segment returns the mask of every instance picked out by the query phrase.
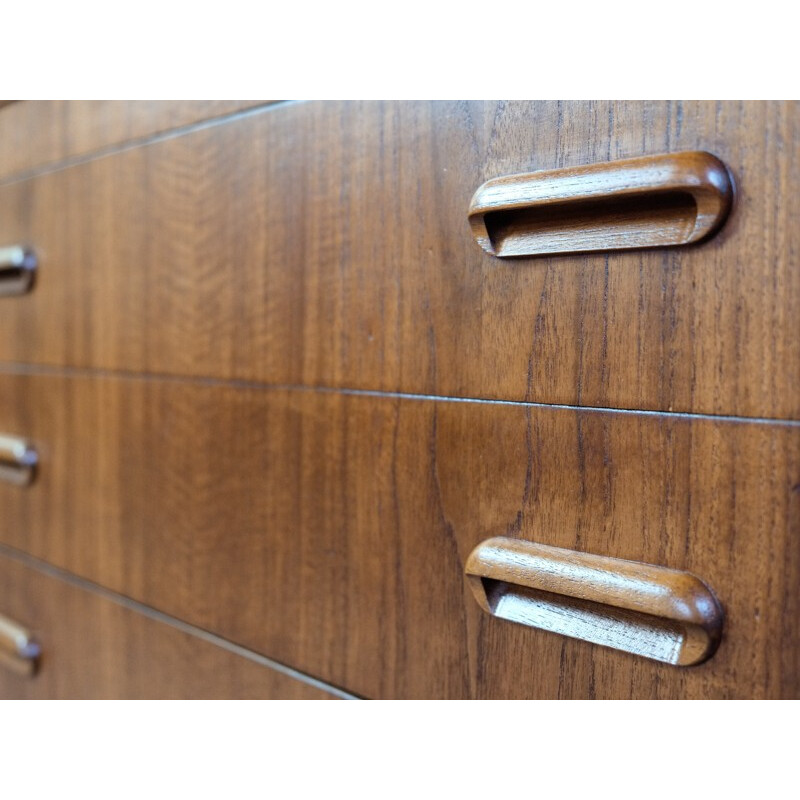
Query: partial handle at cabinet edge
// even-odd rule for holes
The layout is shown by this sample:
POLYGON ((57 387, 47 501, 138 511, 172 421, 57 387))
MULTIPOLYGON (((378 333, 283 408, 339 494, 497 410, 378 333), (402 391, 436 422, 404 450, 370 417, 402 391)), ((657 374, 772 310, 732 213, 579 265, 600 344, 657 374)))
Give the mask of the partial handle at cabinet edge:
POLYGON ((713 593, 705 583, 690 573, 658 566, 585 553, 502 537, 482 541, 469 556, 464 570, 475 598, 484 610, 496 617, 675 665, 686 666, 700 663, 711 657, 717 649, 722 634, 723 612, 713 593))
POLYGON ((26 676, 32 676, 37 672, 41 651, 40 646, 31 633, 22 626, 0 614, 0 665, 5 666, 17 673, 26 676))
POLYGON ((5 247, 0 247, 0 297, 22 295, 30 291, 34 283, 38 262, 36 255, 30 248, 19 245, 5 247))
POLYGON ((728 216, 733 200, 733 182, 727 166, 711 153, 694 151, 644 157, 556 170, 506 176, 489 180, 477 189, 472 199, 468 214, 474 238, 486 252, 499 257, 533 256, 681 245, 697 242, 718 231, 728 216))
POLYGON ((0 480, 16 486, 28 486, 34 479, 38 462, 38 455, 36 449, 26 440, 19 437, 0 434, 0 480))

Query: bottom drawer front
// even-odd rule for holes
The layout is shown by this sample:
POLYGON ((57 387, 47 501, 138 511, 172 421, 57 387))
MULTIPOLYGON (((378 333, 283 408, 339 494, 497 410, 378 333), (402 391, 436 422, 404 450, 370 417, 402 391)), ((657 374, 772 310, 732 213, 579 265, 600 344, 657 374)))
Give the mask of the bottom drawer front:
POLYGON ((769 697, 800 694, 800 490, 800 426, 504 404, 432 400, 112 377, 0 376, 0 427, 31 440, 40 454, 36 481, 26 488, 0 484, 0 540, 119 592, 354 693, 371 697, 769 697), (678 668, 487 616, 474 599, 464 577, 465 560, 479 543, 496 535, 694 573, 714 589, 726 614, 722 641, 714 657, 700 666, 678 668))
POLYGON ((103 595, 44 574, 9 557, 0 555, 0 611, 23 622, 36 633, 42 652, 36 675, 23 675, 0 664, 0 699, 204 698, 237 699, 324 699, 333 697, 321 689, 264 666, 169 625, 147 617, 103 595))

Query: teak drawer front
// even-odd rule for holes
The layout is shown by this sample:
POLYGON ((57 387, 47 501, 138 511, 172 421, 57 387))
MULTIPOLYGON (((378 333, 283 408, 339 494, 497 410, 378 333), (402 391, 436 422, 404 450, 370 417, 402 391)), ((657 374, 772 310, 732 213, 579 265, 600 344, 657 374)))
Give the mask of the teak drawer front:
POLYGON ((42 255, 38 284, 31 295, 4 302, 0 316, 0 360, 302 385, 795 419, 800 415, 800 343, 796 322, 800 299, 800 192, 800 154, 791 144, 800 134, 800 105, 793 103, 513 103, 322 103, 278 105, 259 113, 0 187, 0 243, 31 243, 42 255), (709 150, 731 167, 737 187, 734 209, 721 233, 707 243, 687 248, 504 260, 485 254, 475 242, 466 218, 472 194, 485 180, 503 175, 687 150, 709 150))
POLYGON ((248 388, 192 381, 5 375, 0 378, 3 429, 28 435, 40 450, 39 476, 29 488, 0 485, 0 541, 349 691, 368 697, 794 697, 800 695, 800 425, 726 421, 661 415, 248 388), (467 556, 478 543, 496 535, 690 571, 712 586, 726 612, 722 643, 713 659, 699 666, 680 669, 491 618, 478 607, 463 576, 467 556))
POLYGON ((46 575, 0 554, 0 613, 13 617, 36 634, 43 649, 39 671, 34 677, 16 675, 0 666, 0 699, 184 699, 332 699, 327 692, 232 653, 199 638, 142 615, 101 595, 46 575))

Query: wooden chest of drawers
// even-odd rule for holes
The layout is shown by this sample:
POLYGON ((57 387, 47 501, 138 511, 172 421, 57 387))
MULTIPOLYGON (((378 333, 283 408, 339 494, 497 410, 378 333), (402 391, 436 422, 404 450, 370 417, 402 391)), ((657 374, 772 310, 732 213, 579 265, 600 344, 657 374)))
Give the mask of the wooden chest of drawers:
POLYGON ((149 696, 198 696, 322 696, 321 681, 334 693, 386 698, 795 697, 800 693, 800 405, 798 203, 800 108, 797 104, 731 103, 314 103, 164 106, 19 104, 0 109, 0 142, 43 119, 64 119, 58 147, 31 133, 26 151, 0 143, 0 246, 25 244, 39 259, 35 287, 26 295, 0 298, 0 432, 29 440, 39 453, 36 480, 27 487, 0 484, 0 612, 36 632, 43 648, 40 675, 0 682, 2 696, 149 696), (727 164, 737 188, 734 208, 719 235, 698 246, 511 259, 488 256, 475 243, 466 213, 476 187, 493 177, 687 150, 710 150, 727 164), (684 669, 491 617, 476 604, 463 573, 469 554, 481 541, 498 536, 688 571, 712 586, 725 613, 722 641, 710 661, 684 669), (97 651, 95 668, 81 668, 78 652, 97 651), (143 663, 154 660, 161 673, 144 675, 143 663))

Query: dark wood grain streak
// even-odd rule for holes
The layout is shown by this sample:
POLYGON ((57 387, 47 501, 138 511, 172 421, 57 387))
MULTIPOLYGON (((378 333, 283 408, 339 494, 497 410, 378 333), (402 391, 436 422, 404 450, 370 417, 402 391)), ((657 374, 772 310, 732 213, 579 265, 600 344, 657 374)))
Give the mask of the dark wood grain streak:
POLYGON ((67 159, 86 156, 95 152, 201 121, 218 117, 262 104, 266 101, 55 101, 18 101, 4 108, 0 105, 0 180, 19 173, 54 166, 67 159))
POLYGON ((41 467, 37 482, 27 489, 0 485, 0 541, 356 694, 372 697, 607 697, 667 698, 800 697, 800 547, 800 426, 466 402, 444 402, 133 379, 0 376, 0 425, 10 433, 24 432, 40 447, 41 467), (479 542, 492 536, 506 536, 692 572, 712 585, 727 615, 723 641, 713 658, 701 666, 679 669, 490 618, 477 606, 463 576, 466 557, 479 542))
POLYGON ((0 554, 0 610, 18 620, 23 620, 36 633, 44 651, 36 677, 18 676, 0 666, 0 699, 333 699, 333 695, 316 687, 232 653, 206 641, 149 618, 96 593, 47 576, 0 554))
POLYGON ((0 188, 0 242, 27 241, 41 250, 40 280, 33 294, 4 304, 0 316, 0 360, 356 389, 779 418, 800 418, 800 346, 795 315, 800 303, 800 192, 800 154, 791 144, 800 134, 800 104, 796 103, 333 103, 291 104, 0 188), (723 231, 709 243, 681 249, 502 261, 481 252, 470 232, 467 216, 471 194, 489 177, 697 148, 715 153, 731 167, 737 183, 737 203, 723 231))

